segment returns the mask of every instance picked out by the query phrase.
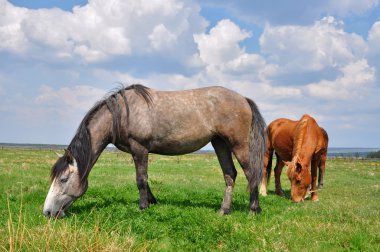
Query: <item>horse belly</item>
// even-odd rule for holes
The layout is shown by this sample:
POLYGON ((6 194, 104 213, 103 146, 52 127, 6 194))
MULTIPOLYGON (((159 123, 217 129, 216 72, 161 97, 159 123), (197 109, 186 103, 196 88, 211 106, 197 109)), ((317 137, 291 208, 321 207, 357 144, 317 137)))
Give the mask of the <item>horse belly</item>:
POLYGON ((150 152, 163 155, 180 155, 190 153, 199 150, 211 141, 213 136, 210 134, 205 135, 201 135, 183 138, 172 137, 168 137, 164 139, 156 140, 151 144, 150 152))
POLYGON ((290 161, 292 160, 293 144, 290 138, 285 137, 280 139, 281 138, 275 139, 277 140, 273 142, 273 147, 276 153, 282 160, 286 161, 290 161))

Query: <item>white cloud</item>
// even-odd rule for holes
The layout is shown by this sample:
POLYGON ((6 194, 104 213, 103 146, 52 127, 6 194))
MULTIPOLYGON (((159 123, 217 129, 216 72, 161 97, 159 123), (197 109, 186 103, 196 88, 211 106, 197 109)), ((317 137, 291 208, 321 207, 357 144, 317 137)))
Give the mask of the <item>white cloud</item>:
POLYGON ((235 59, 245 52, 239 47, 238 43, 243 40, 251 36, 249 32, 243 31, 234 23, 229 20, 220 20, 216 26, 211 29, 209 34, 198 34, 194 35, 194 40, 198 46, 200 57, 205 63, 210 64, 214 64, 216 65, 228 61, 230 61, 235 59))
POLYGON ((189 1, 172 0, 166 1, 151 1, 117 0, 109 1, 93 0, 83 7, 74 7, 72 12, 65 11, 58 9, 41 9, 33 10, 16 7, 4 0, 0 0, 0 50, 7 50, 20 51, 32 47, 43 47, 41 51, 52 50, 56 57, 66 59, 77 56, 87 62, 94 62, 104 60, 114 56, 127 56, 135 54, 146 54, 169 49, 181 54, 189 52, 188 43, 193 33, 203 31, 207 23, 199 14, 199 7, 189 1), (174 43, 179 48, 173 48, 174 43))
POLYGON ((266 26, 260 40, 261 48, 271 63, 264 57, 258 54, 247 53, 239 44, 252 35, 229 20, 222 20, 213 27, 208 34, 200 34, 194 35, 194 39, 198 46, 199 53, 198 57, 203 63, 204 69, 190 78, 201 85, 210 84, 224 85, 252 97, 256 97, 262 101, 266 101, 267 97, 273 100, 286 100, 300 98, 306 95, 319 98, 319 94, 326 99, 346 99, 352 97, 354 90, 358 96, 363 97, 368 90, 364 87, 369 87, 374 79, 374 69, 368 65, 367 61, 363 59, 367 50, 367 45, 364 39, 357 35, 346 33, 343 29, 343 23, 331 17, 326 17, 310 26, 266 26), (280 76, 276 84, 272 82, 271 77, 287 75, 322 71, 332 67, 337 74, 334 79, 319 79, 317 73, 314 81, 304 82, 303 85, 310 84, 306 87, 291 85, 282 82, 280 76), (322 95, 331 91, 336 95, 322 95))
POLYGON ((27 46, 27 39, 23 33, 22 33, 20 28, 21 24, 20 20, 24 18, 28 10, 21 8, 17 8, 8 3, 6 0, 0 0, 0 50, 8 50, 16 53, 20 53, 26 50, 27 46))
POLYGON ((167 49, 168 49, 175 45, 177 39, 175 34, 174 34, 167 29, 164 24, 159 24, 153 29, 152 33, 148 36, 150 41, 151 41, 151 46, 154 50, 167 49))
MULTIPOLYGON (((368 36, 368 41, 370 49, 370 54, 376 54, 380 54, 380 21, 376 21, 378 22, 375 22, 369 31, 368 36)), ((369 55, 371 56, 373 55, 369 55)))
POLYGON ((342 75, 335 80, 331 81, 323 80, 318 83, 313 83, 306 86, 306 89, 310 96, 325 99, 331 100, 338 99, 349 100, 353 101, 362 100, 366 94, 368 96, 368 92, 372 85, 375 79, 375 69, 369 66, 366 60, 363 59, 349 64, 345 66, 341 69, 342 75))
POLYGON ((251 36, 250 32, 241 29, 238 25, 227 19, 220 21, 212 28, 208 34, 204 33, 194 35, 194 40, 198 47, 198 56, 192 58, 194 65, 198 63, 201 66, 199 62, 203 62, 204 69, 201 71, 202 79, 206 80, 210 83, 227 83, 238 80, 243 81, 248 79, 252 82, 258 83, 265 82, 267 75, 277 71, 277 67, 272 64, 268 64, 264 58, 260 55, 246 52, 244 47, 241 46, 240 43, 251 36))
POLYGON ((62 87, 56 90, 49 86, 44 85, 40 87, 39 94, 35 99, 35 102, 40 106, 56 108, 55 110, 58 112, 62 112, 66 114, 68 112, 74 112, 72 111, 81 112, 86 111, 94 105, 96 101, 100 100, 107 92, 104 90, 85 85, 81 85, 73 87, 62 87))
POLYGON ((309 97, 310 101, 315 101, 315 99, 322 99, 330 101, 360 101, 370 96, 376 79, 376 69, 368 63, 366 57, 371 49, 376 43, 372 42, 377 40, 376 26, 373 27, 373 33, 370 32, 369 44, 360 36, 354 33, 348 33, 344 31, 344 24, 332 17, 326 17, 321 20, 316 22, 312 25, 306 26, 291 25, 283 26, 273 26, 267 25, 260 39, 261 50, 268 57, 268 61, 277 66, 277 70, 267 75, 267 78, 276 77, 276 85, 272 87, 274 89, 284 87, 284 77, 289 78, 290 82, 303 74, 308 77, 298 83, 298 87, 293 87, 305 97, 309 97), (328 73, 332 73, 325 76, 321 73, 328 73))
POLYGON ((267 25, 263 33, 260 38, 261 51, 268 56, 272 62, 283 66, 286 71, 294 72, 305 71, 318 71, 328 67, 338 68, 363 57, 367 50, 367 46, 365 40, 357 34, 344 32, 342 22, 336 20, 332 17, 326 17, 321 20, 316 22, 311 26, 275 26, 267 25))

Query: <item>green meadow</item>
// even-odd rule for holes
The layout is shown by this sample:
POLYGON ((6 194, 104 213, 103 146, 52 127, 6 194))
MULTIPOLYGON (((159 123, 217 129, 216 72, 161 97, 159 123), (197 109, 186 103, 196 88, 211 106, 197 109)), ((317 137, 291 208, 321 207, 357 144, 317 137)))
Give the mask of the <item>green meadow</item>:
POLYGON ((325 188, 319 191, 319 202, 313 202, 309 199, 302 203, 294 204, 289 199, 289 183, 284 170, 282 178, 286 197, 282 198, 274 195, 273 177, 269 186, 269 196, 259 198, 263 212, 258 215, 249 214, 248 201, 247 182, 239 166, 234 196, 232 213, 227 216, 220 216, 218 212, 225 189, 222 173, 215 155, 211 154, 193 154, 181 156, 168 156, 150 155, 149 178, 152 191, 158 200, 157 204, 143 211, 138 208, 138 192, 135 180, 135 171, 130 154, 106 151, 102 154, 89 176, 89 188, 86 194, 75 202, 63 219, 48 219, 41 214, 45 197, 49 188, 49 178, 50 170, 56 159, 55 152, 47 150, 33 150, 1 149, 0 157, 0 251, 343 251, 347 250, 360 251, 380 251, 380 161, 340 159, 328 160, 326 171, 325 188))

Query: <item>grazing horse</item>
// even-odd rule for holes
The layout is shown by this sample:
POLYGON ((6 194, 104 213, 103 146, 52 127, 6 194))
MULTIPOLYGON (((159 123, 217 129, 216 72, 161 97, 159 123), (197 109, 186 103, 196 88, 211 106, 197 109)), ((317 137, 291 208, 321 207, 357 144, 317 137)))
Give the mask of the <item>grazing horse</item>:
POLYGON ((74 201, 85 193, 88 185, 88 175, 101 153, 110 142, 119 149, 132 155, 136 170, 136 180, 140 198, 139 205, 141 210, 156 202, 148 183, 148 154, 153 153, 165 155, 179 155, 193 152, 201 148, 211 141, 222 169, 226 185, 225 195, 220 210, 220 214, 229 214, 231 207, 232 195, 237 173, 232 158, 232 152, 241 166, 248 181, 248 188, 250 192, 250 211, 257 213, 261 212, 258 195, 258 186, 262 177, 262 169, 266 143, 265 123, 257 107, 253 101, 223 87, 210 87, 181 91, 157 91, 141 85, 134 85, 118 90, 99 102, 87 113, 63 156, 58 159, 51 171, 51 186, 45 201, 43 212, 48 217, 63 217, 66 211, 74 201))
POLYGON ((318 199, 316 184, 317 176, 317 169, 319 166, 319 188, 323 188, 323 179, 327 154, 328 140, 327 132, 323 128, 319 127, 315 119, 308 115, 303 115, 299 121, 294 121, 287 119, 278 119, 269 124, 267 131, 268 143, 264 161, 264 169, 260 192, 263 196, 267 195, 267 184, 269 181, 272 165, 273 152, 275 152, 277 160, 276 165, 274 170, 275 174, 275 192, 282 197, 284 194, 281 187, 280 175, 285 164, 288 166, 287 174, 291 184, 291 199, 295 202, 303 201, 311 184, 311 199, 316 202, 318 199))

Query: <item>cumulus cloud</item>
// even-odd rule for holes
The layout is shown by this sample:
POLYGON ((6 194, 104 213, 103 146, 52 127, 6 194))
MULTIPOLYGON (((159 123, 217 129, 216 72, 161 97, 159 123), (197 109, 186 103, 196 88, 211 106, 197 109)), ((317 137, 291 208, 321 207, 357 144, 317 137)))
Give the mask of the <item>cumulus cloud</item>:
POLYGON ((219 22, 206 33, 199 33, 194 35, 194 40, 198 47, 198 53, 193 55, 192 59, 199 70, 188 76, 182 73, 150 73, 138 78, 132 73, 115 70, 96 69, 95 75, 106 82, 120 81, 126 84, 139 83, 145 84, 153 88, 164 90, 176 90, 194 88, 212 85, 221 85, 242 93, 251 98, 258 98, 263 101, 268 97, 275 100, 280 99, 292 98, 301 96, 301 90, 299 87, 285 86, 278 86, 274 87, 271 82, 267 77, 278 71, 280 67, 269 63, 259 54, 249 53, 239 44, 244 40, 251 36, 251 33, 247 32, 231 21, 226 19, 219 22))
POLYGON ((371 66, 366 57, 379 46, 377 44, 378 37, 376 23, 372 28, 369 34, 368 42, 362 37, 354 33, 349 33, 344 31, 344 23, 330 16, 317 21, 312 25, 301 26, 295 25, 274 26, 270 25, 266 26, 263 33, 260 38, 260 44, 262 53, 267 56, 267 61, 272 63, 278 66, 277 71, 273 71, 272 75, 268 75, 268 78, 273 77, 276 79, 275 87, 286 85, 292 86, 291 81, 297 81, 298 90, 305 96, 313 99, 324 99, 325 101, 344 100, 359 101, 370 95, 374 87, 373 85, 376 79, 376 70, 374 66, 371 66), (301 78, 297 80, 297 76, 307 76, 307 78, 301 78))
POLYGON ((239 47, 238 42, 250 37, 250 33, 240 29, 238 26, 229 20, 220 20, 216 26, 211 29, 209 34, 198 34, 194 35, 194 40, 198 45, 200 57, 205 63, 210 64, 218 64, 236 59, 245 52, 239 47))
POLYGON ((187 52, 187 41, 192 38, 192 33, 201 31, 206 27, 206 22, 199 14, 199 7, 189 1, 170 0, 166 1, 135 1, 131 0, 125 1, 120 0, 108 1, 95 0, 89 1, 87 5, 74 7, 71 13, 60 9, 41 9, 33 10, 16 7, 4 0, 0 0, 0 50, 24 51, 31 47, 39 47, 52 50, 56 57, 66 59, 74 57, 78 57, 86 62, 95 62, 107 59, 113 56, 127 56, 135 54, 147 54, 158 51, 173 50, 173 44, 178 45, 177 53, 187 52))
POLYGON ((310 96, 325 99, 331 100, 336 99, 351 100, 353 101, 362 100, 364 95, 368 95, 368 92, 372 85, 375 79, 375 71, 374 67, 370 67, 367 62, 367 61, 363 59, 348 64, 341 69, 342 75, 333 81, 323 80, 318 83, 313 83, 306 86, 306 90, 310 96))
POLYGON ((328 16, 311 26, 275 26, 267 27, 261 38, 262 46, 267 52, 271 52, 269 60, 276 64, 269 63, 262 55, 247 53, 239 43, 253 35, 229 20, 222 20, 210 29, 209 33, 194 34, 194 40, 198 47, 198 52, 196 56, 202 63, 202 69, 189 77, 179 73, 175 74, 152 74, 137 79, 128 73, 100 71, 102 76, 109 80, 119 79, 124 80, 135 80, 130 83, 136 82, 145 83, 153 87, 170 90, 177 89, 193 88, 212 84, 223 85, 252 97, 257 97, 264 102, 269 98, 274 101, 278 99, 287 100, 307 96, 315 98, 334 99, 349 99, 353 97, 362 97, 366 95, 374 80, 375 71, 363 57, 367 47, 364 40, 355 34, 349 34, 343 31, 343 24, 328 16), (319 71, 331 67, 335 68, 337 73, 336 78, 329 79, 318 78, 314 81, 304 83, 305 87, 272 82, 270 77, 285 72, 291 73, 297 71, 319 71), (306 40, 300 40, 300 34, 306 34, 306 40), (294 44, 296 40, 299 46, 295 47, 294 44), (281 51, 293 51, 288 54, 281 51))
POLYGON ((24 33, 21 32, 21 20, 26 16, 27 10, 23 8, 17 8, 10 4, 5 0, 0 0, 0 50, 8 50, 12 52, 19 53, 24 52, 27 48, 27 39, 24 33))
MULTIPOLYGON (((361 109, 368 105, 362 104, 363 99, 368 99, 375 91, 376 69, 368 63, 366 57, 370 49, 366 40, 359 35, 345 31, 343 22, 329 16, 317 21, 311 25, 289 25, 281 26, 267 25, 260 38, 261 54, 248 53, 240 44, 252 34, 244 30, 230 20, 222 20, 210 29, 210 33, 196 34, 194 39, 198 46, 198 57, 203 63, 203 70, 190 78, 181 78, 189 81, 193 80, 197 83, 214 83, 228 87, 258 101, 265 114, 271 119, 287 116, 294 119, 305 113, 310 113, 326 121, 333 121, 334 116, 327 117, 333 107, 343 110, 347 107, 347 101, 361 109), (284 81, 281 76, 286 76, 291 80, 301 73, 309 77, 297 84, 284 81), (233 38, 223 36, 224 32, 231 34, 233 38), (215 41, 221 42, 219 46, 215 41)), ((374 25, 371 39, 376 40, 375 32, 377 27, 374 25)), ((341 111, 335 111, 335 115, 341 114, 341 111)))
POLYGON ((262 52, 267 55, 271 61, 284 66, 286 71, 296 72, 299 71, 318 71, 328 67, 341 67, 364 56, 367 49, 367 45, 364 39, 355 33, 346 33, 343 29, 343 23, 330 16, 316 22, 311 26, 275 26, 267 25, 263 33, 260 38, 260 43, 262 52))
POLYGON ((204 69, 202 74, 205 76, 205 79, 212 83, 221 83, 249 79, 255 82, 260 82, 265 81, 265 76, 276 69, 275 65, 268 64, 264 58, 260 55, 246 52, 245 48, 240 45, 241 42, 253 35, 251 33, 242 29, 230 20, 226 19, 218 22, 215 27, 211 28, 209 33, 194 34, 194 40, 198 47, 198 57, 203 64, 204 69))
POLYGON ((159 24, 153 29, 152 33, 148 36, 151 43, 150 42, 152 49, 156 50, 167 49, 168 49, 175 45, 177 38, 175 34, 174 34, 169 30, 163 24, 159 24))

